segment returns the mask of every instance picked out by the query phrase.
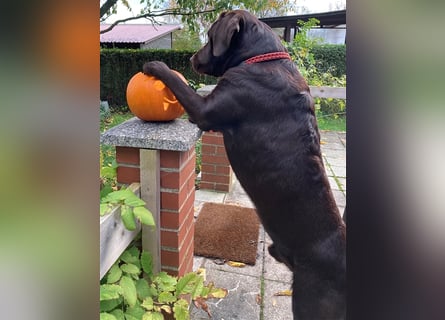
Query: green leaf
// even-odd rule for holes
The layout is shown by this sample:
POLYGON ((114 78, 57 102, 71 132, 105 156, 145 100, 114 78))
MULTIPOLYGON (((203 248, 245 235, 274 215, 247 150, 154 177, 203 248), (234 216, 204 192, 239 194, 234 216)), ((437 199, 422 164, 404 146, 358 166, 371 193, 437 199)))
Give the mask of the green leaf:
POLYGON ((204 286, 203 283, 204 280, 203 277, 200 276, 199 275, 191 293, 192 295, 192 299, 195 299, 202 294, 202 290, 204 286))
POLYGON ((143 251, 141 254, 140 262, 143 270, 148 276, 150 279, 153 275, 153 260, 151 255, 149 252, 143 251))
POLYGON ((164 315, 163 317, 162 313, 157 312, 153 312, 149 311, 150 312, 147 312, 143 315, 142 320, 164 320, 164 315))
POLYGON ((125 320, 124 312, 120 309, 116 309, 111 312, 110 313, 115 316, 117 320, 125 320))
POLYGON ((179 297, 179 295, 189 293, 191 292, 185 290, 188 284, 191 282, 195 281, 197 274, 193 272, 191 272, 186 274, 178 280, 176 287, 176 296, 179 297))
POLYGON ((176 302, 175 303, 173 309, 175 317, 176 320, 187 320, 190 318, 188 308, 189 306, 186 300, 182 299, 181 299, 176 302))
POLYGON ((134 210, 133 208, 134 216, 138 218, 141 222, 142 223, 146 225, 155 226, 155 222, 151 212, 147 209, 144 207, 135 207, 134 210))
POLYGON ((123 302, 123 298, 121 297, 117 299, 107 300, 100 301, 100 312, 105 312, 114 310, 117 307, 123 302))
POLYGON ((141 303, 141 307, 142 307, 149 311, 153 310, 154 306, 153 299, 150 297, 148 297, 144 299, 142 305, 141 303))
POLYGON ((120 269, 124 272, 128 274, 132 274, 139 275, 141 271, 140 268, 133 264, 124 264, 120 266, 120 269))
POLYGON ((103 216, 111 212, 112 206, 107 203, 101 203, 100 206, 100 216, 103 216))
POLYGON ((124 201, 125 204, 131 206, 136 207, 143 206, 146 204, 143 200, 138 197, 133 193, 131 191, 131 194, 132 195, 128 194, 124 201))
POLYGON ((136 229, 136 224, 135 219, 132 208, 128 206, 124 205, 122 205, 121 210, 121 218, 124 225, 128 230, 132 231, 136 229))
POLYGON ((136 281, 136 284, 137 294, 140 299, 143 300, 148 297, 151 296, 151 291, 149 286, 147 280, 143 279, 140 279, 136 281))
POLYGON ((138 248, 134 246, 132 246, 124 251, 119 258, 121 260, 125 262, 125 263, 129 263, 133 264, 138 265, 140 252, 138 248))
POLYGON ((113 188, 111 186, 107 185, 103 187, 100 191, 100 199, 102 199, 107 195, 113 191, 113 188))
POLYGON ((101 312, 103 313, 100 313, 100 320, 117 320, 115 316, 111 314, 105 312, 101 312))
POLYGON ((108 284, 116 283, 120 279, 122 275, 122 271, 117 264, 114 264, 107 273, 107 278, 106 280, 108 284))
POLYGON ((175 291, 177 282, 177 279, 174 277, 169 275, 165 272, 161 272, 160 271, 153 281, 157 284, 160 291, 175 291))
POLYGON ((129 306, 133 306, 136 304, 137 298, 137 293, 134 281, 130 278, 127 276, 123 276, 120 281, 120 286, 122 287, 122 291, 124 298, 128 304, 129 306))
POLYGON ((140 320, 146 311, 140 306, 139 305, 135 305, 137 306, 127 308, 126 313, 125 311, 125 316, 127 320, 130 320, 130 317, 137 320, 140 320))
POLYGON ((122 289, 119 285, 111 284, 102 284, 104 285, 100 285, 100 301, 106 300, 117 299, 123 293, 122 289))
POLYGON ((127 189, 123 189, 115 191, 114 191, 110 193, 105 197, 102 200, 102 202, 115 203, 120 203, 122 202, 129 197, 134 196, 134 194, 131 190, 127 189))
POLYGON ((176 301, 177 300, 176 296, 175 298, 171 292, 166 292, 164 291, 160 293, 158 297, 158 301, 161 303, 172 303, 176 301))

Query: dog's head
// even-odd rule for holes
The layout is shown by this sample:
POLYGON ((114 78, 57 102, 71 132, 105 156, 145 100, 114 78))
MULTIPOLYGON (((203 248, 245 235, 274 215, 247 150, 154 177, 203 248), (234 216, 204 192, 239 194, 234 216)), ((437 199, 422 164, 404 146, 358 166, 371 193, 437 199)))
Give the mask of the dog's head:
POLYGON ((221 76, 228 69, 239 64, 243 61, 249 58, 260 54, 277 51, 285 51, 278 36, 264 23, 248 12, 243 10, 235 10, 233 11, 223 12, 210 28, 208 32, 208 41, 191 59, 193 68, 198 72, 214 76, 221 76))

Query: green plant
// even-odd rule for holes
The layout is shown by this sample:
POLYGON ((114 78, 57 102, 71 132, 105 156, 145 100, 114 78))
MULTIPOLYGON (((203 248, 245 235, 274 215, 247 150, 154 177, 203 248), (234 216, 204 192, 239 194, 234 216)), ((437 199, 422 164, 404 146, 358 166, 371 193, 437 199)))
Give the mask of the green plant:
POLYGON ((168 316, 173 317, 177 320, 189 320, 189 305, 187 297, 194 301, 196 306, 203 308, 210 316, 210 312, 205 301, 211 298, 224 298, 227 294, 227 290, 215 287, 213 283, 204 284, 204 277, 196 272, 191 272, 179 278, 160 271, 157 275, 153 275, 153 264, 151 255, 147 252, 141 251, 135 246, 131 246, 124 252, 103 278, 100 285, 100 320, 128 320, 145 319, 161 320, 168 316))
POLYGON ((101 198, 100 207, 100 215, 102 216, 111 212, 112 209, 117 205, 121 205, 121 218, 124 225, 128 230, 135 230, 137 226, 135 218, 137 219, 143 224, 153 226, 156 224, 150 211, 145 208, 145 202, 134 194, 131 190, 124 188, 119 190, 110 192, 101 198))

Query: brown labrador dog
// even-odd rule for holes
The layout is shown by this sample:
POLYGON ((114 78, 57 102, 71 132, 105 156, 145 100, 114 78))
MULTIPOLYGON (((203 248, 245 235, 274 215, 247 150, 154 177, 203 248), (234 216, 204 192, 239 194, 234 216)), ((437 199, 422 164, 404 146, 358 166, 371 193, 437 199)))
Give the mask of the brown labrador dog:
POLYGON ((228 157, 235 173, 241 184, 254 203, 263 226, 274 242, 269 248, 270 254, 277 260, 286 264, 293 273, 293 291, 292 306, 294 319, 321 320, 344 319, 346 311, 346 268, 345 264, 346 246, 345 226, 338 211, 325 171, 320 150, 320 137, 309 87, 289 57, 279 38, 268 26, 246 11, 237 10, 222 13, 208 32, 209 42, 191 58, 192 66, 197 72, 220 77, 217 86, 207 97, 200 96, 175 75, 164 63, 156 61, 144 63, 143 72, 157 77, 169 87, 188 113, 191 121, 204 131, 211 130, 222 132, 228 157))

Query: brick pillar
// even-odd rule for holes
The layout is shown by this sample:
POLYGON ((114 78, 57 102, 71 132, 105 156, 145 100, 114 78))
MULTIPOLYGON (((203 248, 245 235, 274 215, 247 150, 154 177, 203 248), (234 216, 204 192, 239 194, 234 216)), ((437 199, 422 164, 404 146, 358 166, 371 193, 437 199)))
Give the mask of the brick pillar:
POLYGON ((201 176, 200 189, 205 189, 215 191, 229 192, 231 190, 233 179, 233 172, 226 154, 222 134, 218 132, 209 131, 211 132, 204 132, 202 136, 202 143, 201 176))
POLYGON ((168 272, 170 274, 180 276, 192 271, 193 267, 194 235, 194 212, 195 190, 195 180, 196 176, 195 167, 195 146, 187 151, 171 151, 161 150, 160 157, 161 202, 161 270, 168 272))
MULTIPOLYGON (((180 276, 192 271, 193 267, 194 217, 195 183, 196 174, 195 169, 195 146, 186 151, 174 151, 160 150, 160 222, 161 270, 176 276, 180 276)), ((117 181, 121 184, 129 184, 133 182, 140 182, 140 158, 139 148, 117 146, 116 151, 116 160, 118 164, 117 173, 117 181)))

